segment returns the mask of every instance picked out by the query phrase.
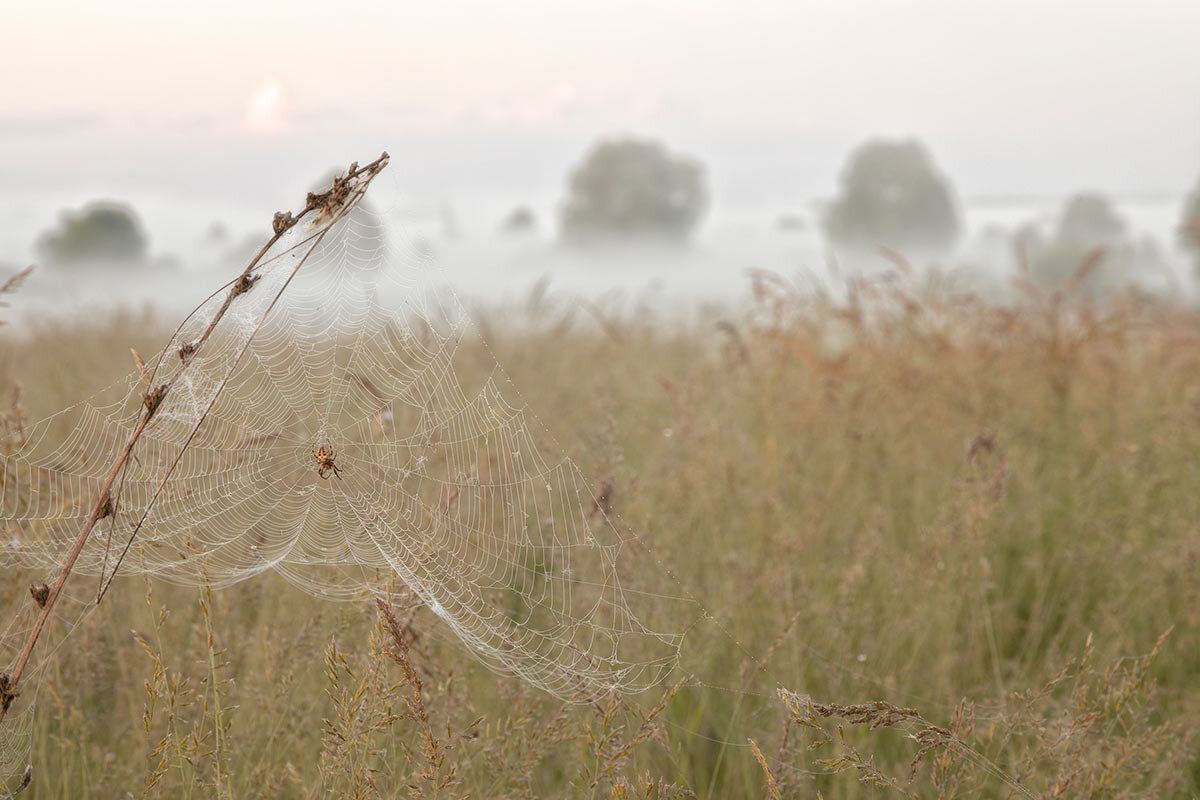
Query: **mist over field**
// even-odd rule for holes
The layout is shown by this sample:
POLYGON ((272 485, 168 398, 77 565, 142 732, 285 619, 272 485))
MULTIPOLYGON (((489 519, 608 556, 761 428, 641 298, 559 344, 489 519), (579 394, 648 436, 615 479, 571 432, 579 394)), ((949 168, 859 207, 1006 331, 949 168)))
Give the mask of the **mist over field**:
MULTIPOLYGON (((597 247, 566 247, 559 232, 561 199, 533 208, 512 197, 509 205, 444 201, 411 204, 395 197, 397 176, 389 175, 374 195, 374 239, 361 244, 368 252, 377 247, 400 261, 421 260, 430 276, 470 302, 514 301, 545 281, 552 292, 627 305, 642 300, 680 312, 697 303, 727 304, 747 297, 750 270, 768 270, 817 286, 835 286, 850 275, 875 272, 889 263, 869 250, 845 248, 829 238, 822 223, 829 200, 812 200, 776 211, 714 207, 687 241, 677 246, 631 239, 597 247), (530 209, 531 222, 517 231, 505 228, 513 209, 530 209)), ((145 232, 146 250, 142 263, 83 263, 69 267, 45 265, 29 284, 26 308, 69 310, 79 305, 130 306, 148 302, 171 314, 185 311, 238 271, 269 237, 269 212, 229 214, 219 206, 201 209, 196 200, 170 197, 124 202, 145 232)), ((961 203, 962 232, 952 246, 933 253, 895 248, 919 269, 954 273, 964 286, 1001 301, 1009 294, 1020 233, 1031 228, 1052 233, 1072 196, 980 199, 961 203)), ((1112 207, 1125 227, 1120 245, 1133 250, 1129 272, 1113 283, 1190 298, 1195 291, 1192 256, 1179 232, 1187 194, 1114 198, 1112 207)), ((41 261, 35 240, 10 247, 9 268, 41 261)), ((11 226, 2 237, 15 244, 30 228, 11 226)), ((44 232, 55 229, 55 215, 47 213, 44 232)))
POLYGON ((609 2, 209 3, 204 9, 124 0, 35 4, 9 16, 0 80, 0 798, 684 798, 1187 798, 1200 792, 1200 4, 1179 2, 609 2))
MULTIPOLYGON (((855 149, 872 140, 920 142, 947 183, 964 224, 949 245, 927 255, 880 231, 874 243, 901 251, 913 261, 995 278, 1013 266, 1010 240, 1023 226, 1038 225, 1048 234, 1072 197, 1089 192, 1107 197, 1126 227, 1121 239, 1142 250, 1133 280, 1162 288, 1166 270, 1191 290, 1192 271, 1178 235, 1186 199, 1200 173, 1200 74, 1188 24, 1200 24, 1189 4, 982 3, 966 8, 935 1, 908 10, 880 1, 854 11, 821 4, 754 3, 742 10, 718 3, 697 14, 676 3, 536 13, 521 3, 506 11, 469 1, 450 9, 384 9, 368 2, 344 9, 358 43, 336 68, 296 77, 282 66, 317 47, 322 8, 301 3, 281 18, 253 3, 235 13, 223 8, 193 30, 169 13, 126 2, 107 16, 79 7, 53 48, 63 56, 36 80, 8 82, 0 125, 0 263, 17 268, 43 259, 36 242, 63 214, 100 200, 128 204, 144 229, 149 281, 98 281, 174 304, 177 284, 219 276, 268 233, 271 213, 297 205, 314 180, 334 166, 388 149, 394 167, 373 189, 373 200, 399 249, 431 257, 452 285, 473 295, 522 290, 544 276, 567 291, 638 293, 662 284, 668 297, 723 298, 744 289, 746 268, 824 276, 838 251, 824 223, 855 149), (560 250, 567 178, 597 142, 626 136, 656 141, 702 165, 708 202, 682 253, 580 260, 560 250), (207 65, 181 55, 211 42, 238 41, 258 24, 278 31, 253 56, 239 48, 207 65), (528 209, 532 224, 517 236, 499 232, 514 209, 528 209), (57 79, 75 61, 92 66, 57 79), (86 37, 89 24, 110 34, 86 37)), ((14 75, 22 63, 46 63, 35 45, 56 15, 44 5, 21 20, 25 34, 2 56, 14 75)), ((55 296, 80 282, 44 274, 32 284, 55 296)))

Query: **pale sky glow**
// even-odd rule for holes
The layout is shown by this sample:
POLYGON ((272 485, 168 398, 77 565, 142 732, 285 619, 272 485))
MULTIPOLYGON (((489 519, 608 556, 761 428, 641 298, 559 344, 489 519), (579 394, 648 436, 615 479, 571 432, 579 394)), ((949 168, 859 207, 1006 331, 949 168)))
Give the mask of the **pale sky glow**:
POLYGON ((28 3, 8 12, 0 57, 0 180, 8 197, 32 184, 55 199, 108 190, 218 192, 221 180, 254 162, 285 181, 291 170, 306 174, 387 148, 414 195, 449 197, 473 191, 546 199, 560 188, 563 173, 595 137, 624 131, 655 135, 709 163, 718 203, 768 206, 829 194, 847 150, 873 134, 920 136, 964 195, 1067 193, 1088 186, 1111 192, 1184 192, 1200 172, 1200 2, 890 2, 581 2, 466 1, 442 3, 113 2, 28 3))
POLYGON ((274 80, 269 80, 256 89, 250 98, 243 124, 247 131, 266 135, 286 133, 291 124, 287 99, 285 91, 281 84, 274 80))
POLYGON ((569 115, 616 114, 738 127, 835 127, 869 125, 957 132, 1013 121, 1014 116, 1037 114, 1038 126, 1076 125, 1081 133, 1101 114, 1120 127, 1139 126, 1129 118, 1155 114, 1164 122, 1197 121, 1200 90, 1200 3, 971 2, 745 3, 382 3, 210 3, 118 2, 29 4, 11 18, 3 54, 5 116, 92 114, 121 119, 236 114, 262 80, 276 74, 303 108, 356 110, 380 121, 425 111, 432 125, 475 124, 497 106, 556 103, 558 114, 497 120, 497 124, 562 124, 569 115))

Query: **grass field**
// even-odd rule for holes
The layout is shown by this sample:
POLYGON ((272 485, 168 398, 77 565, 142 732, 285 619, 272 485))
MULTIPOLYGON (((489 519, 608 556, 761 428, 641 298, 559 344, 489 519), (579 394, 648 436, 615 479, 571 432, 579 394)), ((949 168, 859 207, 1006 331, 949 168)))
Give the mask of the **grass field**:
MULTIPOLYGON (((651 311, 584 318, 545 298, 520 309, 480 312, 480 342, 464 342, 465 368, 489 369, 494 355, 557 442, 597 484, 611 476, 613 508, 646 546, 628 581, 692 601, 679 669, 665 685, 644 695, 565 705, 519 681, 487 671, 425 610, 323 601, 270 576, 216 591, 127 578, 56 650, 37 680, 30 797, 703 797, 1190 797, 1200 786, 1200 312, 1133 296, 1092 308, 1030 289, 1008 309, 989 307, 938 282, 897 275, 860 287, 852 303, 798 292, 783 281, 760 275, 752 309, 668 326, 651 311), (516 315, 526 321, 516 334, 499 323, 516 315)), ((153 353, 168 335, 166 321, 128 314, 96 323, 9 326, 0 345, 0 397, 19 385, 22 420, 52 414, 130 371, 129 347, 153 353)), ((6 568, 0 607, 10 619, 37 575, 6 568)), ((6 419, 10 441, 16 436, 16 405, 6 419)))

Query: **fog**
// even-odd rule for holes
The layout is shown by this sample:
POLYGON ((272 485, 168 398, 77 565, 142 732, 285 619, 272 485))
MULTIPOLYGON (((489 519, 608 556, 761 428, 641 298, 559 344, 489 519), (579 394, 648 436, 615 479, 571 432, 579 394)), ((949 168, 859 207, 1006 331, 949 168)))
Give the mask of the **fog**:
POLYGON ((545 280, 554 292, 593 300, 618 296, 667 306, 735 300, 747 291, 746 270, 765 269, 820 283, 861 265, 829 237, 825 222, 856 149, 876 140, 919 143, 945 182, 959 218, 950 247, 925 255, 867 231, 865 240, 899 249, 919 266, 954 271, 975 287, 1001 286, 1012 263, 1012 235, 1034 223, 1049 236, 1070 199, 1086 191, 1110 199, 1141 262, 1127 282, 1148 288, 1191 283, 1192 260, 1177 236, 1186 198, 1200 175, 1200 53, 1194 45, 1200 10, 1181 3, 919 3, 900 6, 879 0, 860 4, 713 3, 697 9, 679 4, 542 7, 464 2, 447 9, 394 9, 354 2, 338 12, 342 40, 324 38, 330 9, 298 3, 281 15, 262 2, 214 9, 203 21, 138 2, 119 2, 102 14, 84 4, 41 5, 15 20, 14 46, 0 56, 7 79, 0 88, 0 264, 7 271, 40 262, 28 296, 39 308, 149 301, 164 307, 186 307, 224 280, 279 210, 298 207, 315 179, 336 166, 390 152, 393 160, 370 197, 395 250, 428 259, 443 282, 474 301, 518 297, 545 280), (590 251, 563 246, 563 215, 570 178, 596 143, 616 136, 656 142, 703 167, 704 207, 674 248, 627 242, 590 251), (143 266, 136 270, 67 269, 49 264, 39 244, 65 212, 113 200, 132 208, 146 240, 143 266), (529 230, 504 233, 503 222, 518 207, 533 212, 529 230), (249 40, 268 20, 276 35, 249 40))

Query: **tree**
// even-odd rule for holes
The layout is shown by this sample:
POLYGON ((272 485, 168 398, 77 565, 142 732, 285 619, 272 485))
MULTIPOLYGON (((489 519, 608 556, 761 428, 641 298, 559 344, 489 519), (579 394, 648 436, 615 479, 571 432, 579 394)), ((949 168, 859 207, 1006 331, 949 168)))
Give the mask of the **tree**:
POLYGON ((101 264, 140 265, 145 263, 147 254, 147 239, 134 211, 129 206, 111 201, 95 201, 76 212, 67 211, 62 213, 58 227, 43 234, 36 245, 42 260, 55 265, 101 264))
POLYGON ((840 192, 827 212, 824 221, 825 232, 833 242, 842 246, 868 248, 883 246, 900 250, 912 249, 942 251, 952 246, 961 232, 956 200, 949 182, 940 174, 923 146, 916 140, 893 141, 873 140, 862 145, 852 153, 840 177, 840 192))
POLYGON ((1108 198, 1096 192, 1084 192, 1071 197, 1063 208, 1055 234, 1046 241, 1033 241, 1027 244, 1030 261, 1031 275, 1035 281, 1044 285, 1060 285, 1075 276, 1096 248, 1104 248, 1104 252, 1090 268, 1083 283, 1083 289, 1093 293, 1103 287, 1126 283, 1132 276, 1133 249, 1129 241, 1126 223, 1119 215, 1108 198))
POLYGON ((561 214, 561 231, 564 239, 573 242, 622 239, 654 239, 666 241, 683 241, 690 235, 707 208, 708 198, 704 168, 696 160, 671 154, 660 142, 629 138, 602 141, 595 146, 570 176, 561 214))
POLYGON ((1097 244, 1113 244, 1122 240, 1126 233, 1126 222, 1118 215, 1110 200, 1099 193, 1087 192, 1075 195, 1066 204, 1059 224, 1059 238, 1070 241, 1087 242, 1097 244))

